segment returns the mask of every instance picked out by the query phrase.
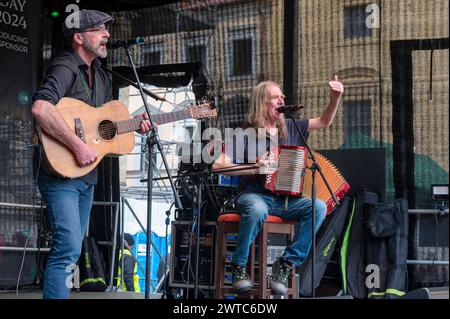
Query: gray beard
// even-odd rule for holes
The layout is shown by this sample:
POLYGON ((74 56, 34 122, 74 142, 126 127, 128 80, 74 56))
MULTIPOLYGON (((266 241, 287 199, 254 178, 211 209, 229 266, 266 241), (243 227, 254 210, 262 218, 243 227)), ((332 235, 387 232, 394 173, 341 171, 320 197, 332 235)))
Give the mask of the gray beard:
POLYGON ((84 48, 89 52, 93 54, 98 57, 105 58, 107 57, 107 52, 106 48, 100 48, 98 45, 97 47, 92 43, 91 43, 87 37, 83 37, 84 41, 84 48))

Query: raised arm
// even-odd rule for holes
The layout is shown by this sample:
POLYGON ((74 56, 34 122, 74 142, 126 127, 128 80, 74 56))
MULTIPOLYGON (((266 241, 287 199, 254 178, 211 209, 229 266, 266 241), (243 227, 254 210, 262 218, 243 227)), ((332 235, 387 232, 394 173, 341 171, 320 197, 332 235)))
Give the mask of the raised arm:
POLYGON ((327 127, 332 123, 336 114, 338 106, 340 102, 341 97, 344 91, 344 87, 342 83, 338 81, 337 75, 334 75, 332 80, 329 82, 330 90, 330 101, 328 105, 323 113, 320 117, 313 118, 309 120, 308 131, 310 131, 327 127))

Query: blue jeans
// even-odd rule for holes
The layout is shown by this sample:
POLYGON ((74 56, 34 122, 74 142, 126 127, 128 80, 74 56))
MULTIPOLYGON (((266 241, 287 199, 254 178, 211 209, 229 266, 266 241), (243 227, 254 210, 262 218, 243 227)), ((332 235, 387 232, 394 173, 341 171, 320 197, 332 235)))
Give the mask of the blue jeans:
POLYGON ((52 246, 48 256, 47 262, 44 275, 43 298, 48 299, 65 299, 69 298, 71 280, 73 267, 77 262, 81 252, 82 242, 86 233, 89 216, 93 201, 94 185, 75 179, 64 179, 41 174, 38 179, 38 186, 46 205, 47 209, 49 222, 52 230, 52 246))
MULTIPOLYGON (((304 261, 308 253, 312 240, 311 232, 312 220, 312 200, 305 198, 301 198, 281 196, 273 196, 269 194, 249 193, 244 193, 238 197, 236 202, 238 211, 241 215, 238 232, 237 245, 236 249, 233 254, 232 261, 236 264, 242 266, 246 265, 249 253, 250 246, 260 231, 268 215, 273 215, 281 217, 284 219, 298 222, 295 227, 295 234, 292 243, 285 250, 282 256, 283 259, 294 265, 301 265, 304 261)), ((316 199, 316 209, 315 231, 317 231, 325 218, 327 207, 323 201, 316 199)))

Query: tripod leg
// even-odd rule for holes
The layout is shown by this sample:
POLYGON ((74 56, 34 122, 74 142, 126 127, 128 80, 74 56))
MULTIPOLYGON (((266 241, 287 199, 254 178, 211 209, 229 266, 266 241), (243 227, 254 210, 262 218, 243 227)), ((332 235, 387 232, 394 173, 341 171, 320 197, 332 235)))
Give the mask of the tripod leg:
POLYGON ((315 204, 316 196, 316 171, 314 167, 312 169, 312 208, 311 237, 312 241, 311 242, 311 286, 312 298, 315 298, 314 275, 315 277, 315 256, 316 238, 315 233, 316 211, 316 202, 315 204))

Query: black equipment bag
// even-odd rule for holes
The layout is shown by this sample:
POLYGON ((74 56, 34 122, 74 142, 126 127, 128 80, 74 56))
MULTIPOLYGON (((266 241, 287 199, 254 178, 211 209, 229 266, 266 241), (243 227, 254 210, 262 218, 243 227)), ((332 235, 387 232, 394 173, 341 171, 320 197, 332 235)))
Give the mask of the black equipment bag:
POLYGON ((97 245, 96 240, 92 237, 86 236, 83 241, 81 255, 79 260, 80 278, 80 291, 87 291, 102 292, 106 290, 107 286, 105 280, 104 261, 100 252, 97 245))
POLYGON ((408 203, 406 199, 396 199, 392 205, 381 203, 376 205, 368 214, 367 224, 368 228, 367 253, 367 265, 376 265, 377 273, 374 273, 377 277, 367 283, 369 285, 368 294, 368 298, 375 299, 394 299, 402 297, 407 292, 407 267, 406 263, 408 251, 408 203))
POLYGON ((393 235, 398 231, 400 224, 401 209, 400 205, 396 204, 392 205, 388 205, 384 203, 377 203, 373 208, 368 214, 367 219, 367 225, 370 235, 374 238, 382 238, 389 237, 393 235))
POLYGON ((367 276, 366 271, 366 244, 368 237, 366 223, 366 210, 369 209, 378 202, 378 194, 367 191, 364 186, 357 187, 357 189, 351 205, 350 212, 345 231, 340 252, 340 263, 342 276, 343 292, 344 295, 350 295, 356 298, 362 299, 367 298, 367 290, 365 282, 367 276))
MULTIPOLYGON (((314 288, 318 287, 327 267, 328 264, 335 250, 339 246, 349 211, 351 200, 349 197, 343 197, 339 206, 335 208, 333 212, 327 216, 316 235, 316 250, 314 276, 314 288)), ((312 266, 311 257, 311 249, 304 263, 300 266, 299 271, 300 282, 299 283, 299 294, 302 296, 312 296, 311 285, 311 270, 312 266)))
POLYGON ((340 253, 340 261, 344 295, 349 295, 361 299, 369 298, 384 299, 399 298, 405 294, 407 282, 407 272, 406 261, 408 250, 408 210, 407 201, 403 199, 394 200, 393 206, 378 202, 378 194, 367 191, 363 185, 357 189, 349 217, 340 253))

